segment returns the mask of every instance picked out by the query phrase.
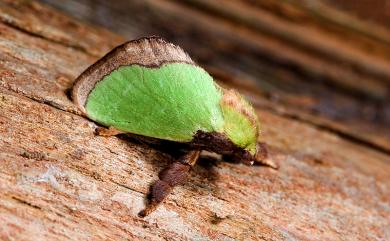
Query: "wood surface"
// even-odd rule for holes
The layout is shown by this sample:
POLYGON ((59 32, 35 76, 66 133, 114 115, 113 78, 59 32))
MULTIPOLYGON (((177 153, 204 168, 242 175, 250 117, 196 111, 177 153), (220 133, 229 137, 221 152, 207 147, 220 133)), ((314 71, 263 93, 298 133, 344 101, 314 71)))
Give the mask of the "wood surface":
MULTIPOLYGON (((349 16, 337 15, 334 9, 321 5, 321 11, 294 1, 256 1, 257 5, 249 5, 250 1, 234 1, 216 6, 216 1, 118 1, 113 5, 98 1, 68 1, 61 9, 77 15, 77 20, 39 2, 0 0, 0 240, 282 240, 390 240, 390 149, 388 105, 389 95, 389 33, 382 26, 350 21, 349 16), (269 146, 271 159, 279 164, 280 170, 259 166, 251 167, 203 158, 193 171, 187 184, 180 186, 156 212, 145 218, 139 218, 136 214, 145 206, 145 196, 160 170, 174 159, 170 154, 124 136, 107 138, 94 135, 96 124, 83 117, 69 98, 69 91, 75 78, 92 63, 126 39, 150 34, 159 34, 181 45, 224 86, 236 88, 253 102, 263 127, 262 138, 269 146), (115 28, 122 36, 80 20, 99 21, 87 17, 88 12, 109 24, 122 20, 115 28), (131 15, 123 9, 127 6, 133 10, 131 15)), ((59 2, 50 4, 58 7, 59 2)))

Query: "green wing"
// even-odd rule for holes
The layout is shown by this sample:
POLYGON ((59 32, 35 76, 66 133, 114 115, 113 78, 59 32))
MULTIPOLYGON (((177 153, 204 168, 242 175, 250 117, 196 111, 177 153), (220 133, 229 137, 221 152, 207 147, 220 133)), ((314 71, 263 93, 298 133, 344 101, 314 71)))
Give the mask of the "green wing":
POLYGON ((111 126, 120 130, 145 136, 181 142, 190 142, 198 129, 207 132, 215 131, 222 132, 224 123, 220 102, 222 95, 220 88, 215 85, 211 76, 201 68, 190 64, 182 63, 169 63, 156 68, 143 67, 139 65, 123 66, 112 72, 99 81, 89 95, 86 104, 86 111, 90 118, 106 126, 111 126))

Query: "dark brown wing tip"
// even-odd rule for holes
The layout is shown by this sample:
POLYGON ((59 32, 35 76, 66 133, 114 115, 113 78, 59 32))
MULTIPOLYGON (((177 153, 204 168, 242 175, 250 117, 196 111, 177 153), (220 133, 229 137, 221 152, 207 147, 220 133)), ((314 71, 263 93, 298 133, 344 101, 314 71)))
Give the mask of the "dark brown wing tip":
POLYGON ((97 83, 107 75, 122 66, 126 66, 134 64, 151 67, 158 67, 165 63, 176 62, 195 64, 184 50, 160 37, 156 36, 151 36, 149 37, 144 37, 123 43, 123 44, 116 47, 95 63, 87 68, 81 75, 76 78, 72 91, 72 99, 76 105, 80 108, 83 113, 86 114, 85 108, 86 101, 89 94, 97 83))

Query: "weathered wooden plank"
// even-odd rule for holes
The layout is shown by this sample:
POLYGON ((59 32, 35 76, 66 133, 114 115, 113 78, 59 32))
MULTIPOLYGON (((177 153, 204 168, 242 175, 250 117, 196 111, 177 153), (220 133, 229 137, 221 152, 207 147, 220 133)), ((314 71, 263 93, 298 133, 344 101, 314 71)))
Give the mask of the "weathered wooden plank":
POLYGON ((259 112, 265 129, 263 137, 272 148, 271 157, 280 163, 281 169, 276 171, 263 167, 251 167, 221 163, 216 166, 196 167, 188 184, 175 190, 167 202, 155 213, 145 219, 138 218, 137 213, 144 205, 143 201, 149 184, 157 178, 156 173, 172 159, 167 155, 123 139, 97 137, 93 135, 94 125, 86 119, 25 98, 1 89, 1 200, 0 205, 3 237, 10 235, 16 238, 34 237, 81 239, 90 237, 98 239, 111 238, 141 238, 156 239, 160 237, 180 239, 185 238, 221 239, 229 237, 236 239, 282 239, 287 237, 328 239, 352 237, 363 238, 369 233, 378 238, 385 238, 389 212, 385 207, 389 202, 389 157, 366 148, 349 143, 333 135, 325 133, 300 123, 278 117, 267 112, 259 112), (214 215, 223 219, 215 225, 214 215))
MULTIPOLYGON (((28 30, 9 24, 0 23, 0 239, 35 240, 78 240, 83 239, 133 240, 137 239, 156 240, 168 239, 179 240, 285 240, 293 238, 302 240, 369 239, 389 239, 390 157, 367 146, 355 143, 301 121, 288 118, 267 109, 284 109, 282 105, 267 101, 259 90, 249 91, 257 84, 249 79, 242 89, 260 107, 257 112, 262 121, 262 138, 270 147, 270 157, 281 165, 280 171, 260 166, 250 167, 205 159, 195 168, 187 184, 177 188, 164 205, 149 217, 142 219, 136 215, 144 206, 145 195, 151 182, 157 178, 157 172, 174 159, 170 155, 123 137, 99 137, 94 135, 95 124, 79 115, 66 93, 76 76, 96 58, 95 54, 85 49, 52 40, 48 35, 38 36, 28 30)), ((236 86, 241 81, 223 72, 218 76, 226 86, 236 86)), ((46 14, 56 15, 55 11, 39 6, 40 11, 31 13, 38 19, 45 19, 46 14)), ((110 46, 112 40, 103 34, 97 34, 96 42, 105 42, 110 46)), ((70 32, 75 31, 66 25, 57 27, 57 31, 70 32)), ((86 31, 99 31, 77 23, 86 31)), ((84 41, 81 34, 78 41, 84 41)))

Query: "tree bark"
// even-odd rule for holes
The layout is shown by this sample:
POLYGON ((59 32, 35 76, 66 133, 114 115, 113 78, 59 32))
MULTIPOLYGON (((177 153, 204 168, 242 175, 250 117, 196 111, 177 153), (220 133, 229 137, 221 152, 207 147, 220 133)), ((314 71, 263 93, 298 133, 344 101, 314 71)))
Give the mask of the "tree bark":
POLYGON ((141 218, 136 215, 144 208, 149 185, 158 179, 157 173, 174 160, 169 154, 125 137, 102 137, 94 135, 96 124, 80 115, 68 95, 74 79, 87 67, 125 39, 106 30, 84 24, 36 2, 1 0, 0 6, 0 239, 5 240, 244 240, 326 240, 389 239, 390 213, 390 156, 387 152, 344 136, 315 124, 285 114, 284 105, 268 101, 263 92, 255 90, 253 82, 238 79, 219 69, 212 71, 225 86, 237 88, 248 96, 255 105, 263 129, 261 139, 268 144, 271 157, 281 168, 276 170, 261 166, 245 166, 203 158, 190 175, 188 183, 175 189, 166 202, 147 218, 141 218))

